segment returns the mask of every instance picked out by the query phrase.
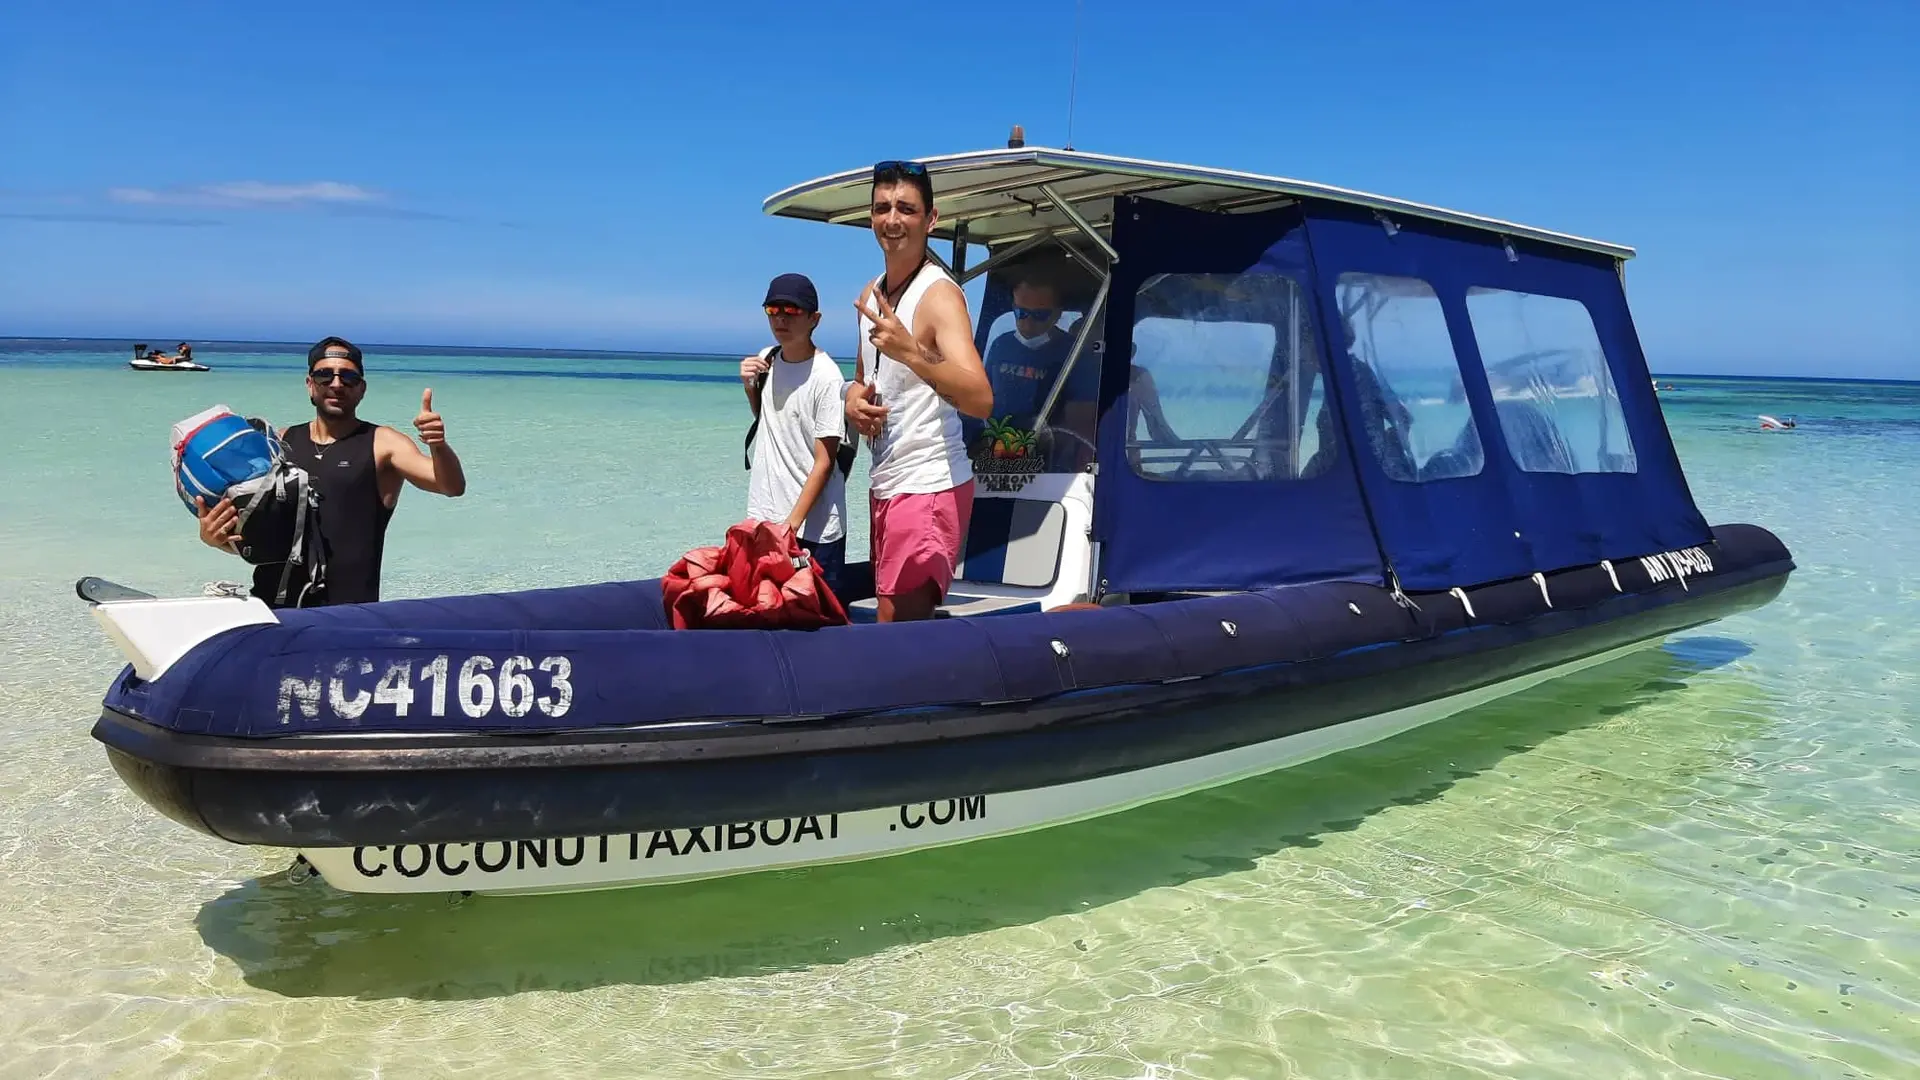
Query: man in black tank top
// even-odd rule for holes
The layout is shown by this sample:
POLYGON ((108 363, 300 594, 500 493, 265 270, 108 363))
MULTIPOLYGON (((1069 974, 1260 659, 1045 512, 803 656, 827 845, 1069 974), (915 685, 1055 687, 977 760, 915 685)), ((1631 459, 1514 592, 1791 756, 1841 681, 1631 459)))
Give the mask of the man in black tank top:
MULTIPOLYGON (((315 419, 280 431, 291 463, 307 471, 320 498, 320 533, 326 549, 324 581, 320 588, 305 590, 299 607, 378 601, 385 532, 404 483, 453 498, 465 493, 466 483, 461 463, 445 439, 443 420, 432 409, 432 390, 425 390, 414 424, 429 451, 423 454, 413 440, 397 430, 359 420, 355 413, 366 392, 362 350, 341 338, 329 336, 309 351, 307 385, 315 419)), ((200 538, 211 546, 229 551, 237 529, 237 511, 225 500, 200 512, 200 538)), ((255 566, 252 594, 272 604, 284 567, 280 563, 255 566)), ((305 581, 290 582, 288 596, 302 596, 305 581)))

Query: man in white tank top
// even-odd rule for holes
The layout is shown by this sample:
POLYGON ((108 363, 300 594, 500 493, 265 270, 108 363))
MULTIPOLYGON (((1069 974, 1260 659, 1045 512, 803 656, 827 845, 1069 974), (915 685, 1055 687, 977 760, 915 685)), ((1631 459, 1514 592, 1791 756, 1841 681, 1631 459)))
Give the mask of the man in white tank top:
POLYGON ((885 273, 864 289, 856 302, 862 334, 856 376, 846 392, 846 415, 874 449, 870 473, 871 541, 879 622, 929 619, 954 579, 971 514, 974 486, 960 422, 961 414, 985 420, 992 413, 992 395, 961 288, 929 256, 927 240, 937 221, 931 181, 923 165, 895 161, 875 166, 870 223, 885 259, 885 273))

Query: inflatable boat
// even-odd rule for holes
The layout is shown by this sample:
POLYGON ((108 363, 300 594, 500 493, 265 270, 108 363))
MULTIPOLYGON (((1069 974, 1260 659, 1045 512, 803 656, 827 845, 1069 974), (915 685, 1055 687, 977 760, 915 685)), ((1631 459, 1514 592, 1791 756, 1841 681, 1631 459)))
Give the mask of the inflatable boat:
MULTIPOLYGON (((130 662, 109 686, 94 734, 128 787, 165 816, 226 842, 288 848, 343 891, 536 893, 659 883, 887 855, 1042 828, 1238 780, 1390 736, 1771 601, 1795 566, 1783 543, 1756 524, 1708 525, 1695 506, 1661 415, 1623 292, 1628 247, 1303 181, 1014 144, 924 160, 937 188, 939 256, 961 279, 985 278, 977 330, 983 356, 1011 329, 1014 284, 1046 281, 1072 343, 1035 415, 995 417, 973 451, 977 493, 957 582, 932 621, 876 624, 870 570, 850 564, 840 594, 853 621, 813 630, 671 630, 658 580, 295 610, 240 596, 161 598, 90 579, 78 591, 130 662)), ((766 213, 864 226, 871 172, 862 168, 778 192, 766 213)))

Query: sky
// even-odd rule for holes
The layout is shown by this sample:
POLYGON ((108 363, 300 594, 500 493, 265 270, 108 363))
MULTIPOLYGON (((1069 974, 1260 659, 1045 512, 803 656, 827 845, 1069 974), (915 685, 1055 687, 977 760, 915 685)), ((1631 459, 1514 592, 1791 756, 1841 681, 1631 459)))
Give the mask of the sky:
POLYGON ((1654 371, 1920 378, 1920 2, 1599 3, 973 1, 967 4, 807 3, 650 4, 90 3, 9 0, 0 6, 0 336, 96 336, 151 340, 309 340, 333 332, 364 342, 739 353, 767 339, 758 304, 772 275, 797 269, 821 287, 824 346, 851 350, 853 296, 880 264, 869 232, 764 216, 761 200, 787 185, 883 159, 1001 147, 1017 122, 1030 143, 1295 176, 1634 245, 1626 287, 1654 371))

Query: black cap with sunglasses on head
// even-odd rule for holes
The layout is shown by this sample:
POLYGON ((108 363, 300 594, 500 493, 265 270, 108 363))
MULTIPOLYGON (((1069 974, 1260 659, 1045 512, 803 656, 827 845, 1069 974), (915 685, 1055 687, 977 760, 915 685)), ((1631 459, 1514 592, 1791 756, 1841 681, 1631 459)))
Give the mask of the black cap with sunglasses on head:
POLYGON ((308 356, 308 364, 310 372, 325 359, 345 359, 352 363, 357 370, 364 374, 364 368, 362 351, 346 339, 335 336, 329 336, 316 343, 310 350, 308 356))
POLYGON ((763 305, 768 308, 783 304, 791 304, 800 308, 803 313, 810 314, 818 311, 818 296, 814 285, 804 274, 788 273, 774 278, 768 288, 763 305))

